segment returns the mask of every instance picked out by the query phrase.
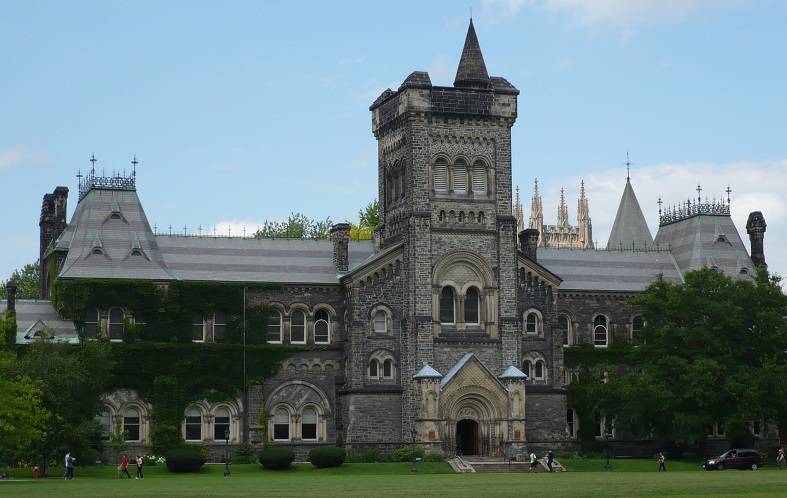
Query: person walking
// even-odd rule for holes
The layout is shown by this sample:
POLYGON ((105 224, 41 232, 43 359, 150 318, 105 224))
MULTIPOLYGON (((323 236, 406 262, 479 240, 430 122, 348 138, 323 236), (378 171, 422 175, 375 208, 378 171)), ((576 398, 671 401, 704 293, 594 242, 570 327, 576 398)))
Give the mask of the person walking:
POLYGON ((664 471, 666 471, 665 460, 666 462, 665 454, 664 456, 663 451, 659 451, 658 461, 659 465, 658 470, 659 472, 664 471))
POLYGON ((73 479, 73 468, 75 459, 72 455, 71 451, 69 449, 64 459, 65 470, 63 478, 66 480, 70 480, 73 479))
POLYGON ((144 463, 143 458, 142 456, 138 455, 136 459, 136 478, 138 479, 142 479, 144 478, 143 471, 143 467, 144 463))
POLYGON ((128 455, 123 455, 120 464, 120 469, 119 476, 121 479, 124 472, 126 476, 130 479, 131 479, 131 477, 128 471, 129 460, 127 456, 128 455))
POLYGON ((784 470, 787 462, 786 461, 785 451, 783 447, 780 447, 777 454, 777 460, 776 458, 777 465, 780 470, 784 470))
POLYGON ((549 472, 553 472, 553 468, 554 456, 552 451, 553 450, 549 449, 546 456, 547 458, 547 464, 548 470, 549 472))
POLYGON ((530 463, 530 467, 528 472, 537 471, 537 457, 535 453, 531 450, 530 455, 529 453, 530 463))

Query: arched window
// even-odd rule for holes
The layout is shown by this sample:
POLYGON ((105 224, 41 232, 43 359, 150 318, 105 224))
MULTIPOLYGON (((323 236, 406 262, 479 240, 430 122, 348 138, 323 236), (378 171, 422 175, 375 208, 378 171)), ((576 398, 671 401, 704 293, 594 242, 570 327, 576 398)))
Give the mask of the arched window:
POLYGON ((301 436, 303 440, 317 440, 317 423, 318 419, 317 412, 313 407, 306 407, 303 411, 301 427, 301 436))
POLYGON ((644 319, 640 316, 635 316, 632 321, 632 338, 639 335, 644 327, 645 323, 644 324, 644 319))
POLYGON ((608 344, 608 331, 607 320, 604 315, 597 315, 594 319, 593 323, 594 339, 594 346, 599 347, 606 347, 608 344))
POLYGON ((536 361, 535 365, 534 374, 534 378, 537 380, 544 380, 545 376, 545 371, 544 373, 545 367, 544 362, 539 360, 540 361, 536 361))
POLYGON ((436 161, 434 168, 433 185, 435 192, 439 192, 444 193, 448 191, 448 168, 446 160, 441 158, 436 161))
POLYGON ((185 416, 185 439, 188 441, 202 441, 202 415, 200 410, 195 407, 190 407, 186 409, 185 416))
POLYGON ((522 363, 522 370, 528 378, 529 380, 531 377, 531 362, 528 360, 524 360, 522 363))
POLYGON ((214 441, 224 440, 231 439, 230 414, 229 410, 223 406, 216 409, 214 415, 214 441))
POLYGON ((296 344, 302 344, 306 343, 305 328, 305 313, 299 310, 294 310, 291 315, 291 335, 290 342, 296 344))
POLYGON ((204 342, 205 338, 204 329, 204 315, 200 312, 192 312, 192 340, 195 342, 204 342))
POLYGON ((455 323, 455 297, 453 288, 446 286, 442 288, 440 295, 440 307, 439 314, 440 322, 444 324, 451 324, 455 323))
POLYGON ((135 407, 127 407, 123 417, 123 425, 122 430, 125 437, 125 441, 132 441, 137 442, 141 440, 140 435, 140 411, 135 407))
POLYGON ((562 335, 562 344, 565 346, 571 345, 571 334, 570 321, 566 315, 561 315, 558 319, 558 328, 562 335))
POLYGON ((374 379, 379 378, 379 369, 380 371, 379 361, 376 359, 371 359, 369 363, 369 377, 374 379))
POLYGON ((484 165, 481 161, 474 162, 472 173, 472 189, 474 193, 478 193, 482 194, 486 192, 487 188, 487 176, 486 169, 484 165))
POLYGON ((452 169, 452 188, 455 193, 466 193, 467 191, 468 183, 467 166, 465 161, 459 158, 455 163, 452 169))
POLYGON ((464 306, 464 320, 466 324, 476 325, 480 323, 480 297, 478 289, 475 287, 469 287, 466 292, 464 306))
POLYGON ((382 377, 386 379, 390 379, 393 378, 393 370, 394 372, 393 364, 393 360, 391 359, 386 359, 383 363, 383 372, 382 377))
POLYGON ((220 311, 215 311, 213 319, 213 340, 218 341, 222 340, 226 338, 226 317, 224 313, 220 311))
POLYGON ((387 333, 387 313, 383 310, 377 310, 374 315, 373 324, 374 332, 379 334, 383 334, 387 333))
POLYGON ((478 223, 482 224, 485 223, 485 216, 483 212, 479 212, 478 215, 478 223))
POLYGON ((574 438, 576 436, 575 419, 575 415, 574 410, 569 408, 566 412, 567 433, 570 438, 574 438))
POLYGON ((282 314, 277 310, 270 310, 268 318, 267 331, 267 341, 270 343, 282 343, 282 314))
POLYGON ((273 439, 277 441, 288 441, 290 438, 290 414, 285 408, 281 407, 275 411, 273 423, 273 439))
POLYGON ((93 339, 98 337, 98 331, 99 313, 97 307, 89 307, 86 311, 84 325, 84 334, 86 338, 93 339))
POLYGON ((115 307, 109 310, 109 338, 113 341, 119 341, 123 340, 124 332, 124 313, 122 309, 118 307, 115 307))
POLYGON ((316 344, 326 344, 330 343, 330 316, 326 310, 320 309, 315 313, 314 335, 316 344))
POLYGON ((109 410, 105 407, 100 414, 95 417, 95 419, 98 423, 100 427, 101 431, 101 438, 103 441, 107 441, 110 439, 110 435, 112 431, 111 422, 111 418, 109 410))
POLYGON ((530 310, 526 312, 525 319, 525 330, 526 334, 533 335, 541 334, 542 330, 542 323, 540 314, 534 310, 530 310))

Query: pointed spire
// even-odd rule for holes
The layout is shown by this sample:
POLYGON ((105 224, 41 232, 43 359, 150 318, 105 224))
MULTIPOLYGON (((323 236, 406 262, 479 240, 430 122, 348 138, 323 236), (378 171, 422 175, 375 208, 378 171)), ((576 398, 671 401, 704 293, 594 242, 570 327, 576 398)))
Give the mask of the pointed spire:
POLYGON ((543 237, 543 215, 542 202, 538 187, 537 177, 534 182, 534 191, 531 203, 531 215, 529 221, 528 228, 539 230, 539 238, 543 237))
POLYGON ((525 229, 524 228, 523 210, 522 208, 519 187, 516 187, 515 202, 513 211, 513 215, 516 217, 517 233, 525 229))
POLYGON ((454 84, 455 87, 478 88, 489 88, 491 83, 471 18, 465 42, 460 61, 457 71, 454 84))
POLYGON ((629 179, 628 178, 626 183, 609 239, 607 245, 609 249, 622 248, 645 249, 653 246, 653 239, 629 179))
POLYGON ((565 195, 564 188, 561 187, 560 196, 560 203, 558 209, 558 216, 557 218, 558 226, 568 226, 568 212, 567 207, 565 201, 565 195))

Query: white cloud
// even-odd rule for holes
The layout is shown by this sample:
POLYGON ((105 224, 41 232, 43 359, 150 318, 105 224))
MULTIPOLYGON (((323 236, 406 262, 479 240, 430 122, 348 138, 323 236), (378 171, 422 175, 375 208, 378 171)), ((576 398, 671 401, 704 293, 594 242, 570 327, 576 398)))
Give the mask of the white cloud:
MULTIPOLYGON (((765 238, 765 257, 771 270, 787 277, 787 198, 783 193, 783 188, 787 183, 787 160, 743 161, 722 164, 704 163, 669 163, 637 167, 631 171, 631 182, 650 229, 654 237, 658 229, 658 198, 663 198, 665 208, 697 197, 696 187, 702 185, 702 197, 726 199, 726 187, 731 186, 731 215, 748 250, 749 245, 745 225, 750 211, 762 211, 768 225, 765 238)), ((625 169, 619 168, 590 173, 584 177, 590 205, 594 237, 600 246, 606 245, 625 183, 625 169)), ((542 185, 545 223, 555 223, 560 184, 568 186, 566 200, 573 220, 580 177, 568 177, 555 184, 542 185)), ((530 188, 521 193, 525 216, 529 216, 530 188)))
POLYGON ((25 165, 37 167, 44 166, 48 163, 46 152, 42 148, 29 146, 27 145, 19 144, 6 149, 0 149, 0 171, 10 169, 19 166, 25 166, 25 165))

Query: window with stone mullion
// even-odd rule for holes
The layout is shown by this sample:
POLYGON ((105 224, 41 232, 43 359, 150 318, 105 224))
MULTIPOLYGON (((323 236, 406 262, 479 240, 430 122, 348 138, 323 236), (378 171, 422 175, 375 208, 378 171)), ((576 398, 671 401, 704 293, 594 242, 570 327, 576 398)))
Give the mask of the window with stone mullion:
POLYGON ((441 323, 446 324, 455 324, 455 294, 453 288, 447 286, 442 288, 440 296, 439 307, 439 318, 441 323))

